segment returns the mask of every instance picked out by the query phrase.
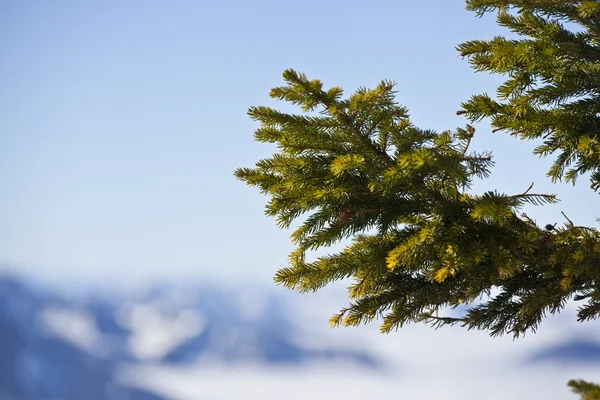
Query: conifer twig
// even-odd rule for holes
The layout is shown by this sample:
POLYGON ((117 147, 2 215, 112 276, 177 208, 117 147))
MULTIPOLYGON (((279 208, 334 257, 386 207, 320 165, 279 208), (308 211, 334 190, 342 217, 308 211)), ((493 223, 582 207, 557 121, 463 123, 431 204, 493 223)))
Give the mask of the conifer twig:
POLYGON ((568 218, 566 214, 562 211, 561 212, 561 213, 565 218, 571 226, 572 227, 574 227, 575 226, 572 220, 568 218))

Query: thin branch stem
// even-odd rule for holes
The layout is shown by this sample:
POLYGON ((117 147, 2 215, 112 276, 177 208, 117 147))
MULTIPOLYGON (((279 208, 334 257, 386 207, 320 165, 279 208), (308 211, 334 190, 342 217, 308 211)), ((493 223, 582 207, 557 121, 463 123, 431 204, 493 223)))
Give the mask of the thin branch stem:
POLYGON ((572 220, 569 219, 566 214, 562 211, 561 212, 561 213, 565 218, 571 226, 572 227, 574 227, 575 226, 572 220))

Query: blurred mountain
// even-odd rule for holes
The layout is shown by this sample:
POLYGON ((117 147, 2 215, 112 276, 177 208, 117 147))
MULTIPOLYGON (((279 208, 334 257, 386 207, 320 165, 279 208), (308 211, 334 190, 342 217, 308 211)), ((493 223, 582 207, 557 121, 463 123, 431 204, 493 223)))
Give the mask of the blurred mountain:
MULTIPOLYGON (((47 317, 44 313, 51 309, 66 309, 72 305, 54 295, 40 293, 25 283, 12 278, 0 278, 0 398, 8 400, 67 399, 98 399, 161 400, 162 398, 149 393, 124 387, 114 381, 113 374, 115 365, 112 359, 97 356, 82 348, 82 342, 55 335, 45 325, 47 317)), ((66 319, 65 332, 74 331, 73 338, 82 337, 76 322, 72 327, 66 319)))
POLYGON ((555 364, 562 365, 574 365, 591 364, 600 366, 600 341, 588 339, 573 339, 554 344, 539 351, 532 355, 529 361, 533 363, 555 364))
POLYGON ((129 388, 119 382, 119 366, 145 363, 175 365, 218 362, 222 364, 249 363, 275 365, 291 365, 340 360, 371 369, 379 366, 378 360, 370 353, 353 349, 305 346, 295 339, 307 335, 287 319, 283 303, 271 295, 259 291, 225 290, 187 285, 161 285, 144 292, 124 293, 95 291, 77 296, 62 296, 46 288, 42 289, 24 280, 11 277, 0 277, 0 400, 39 400, 53 398, 64 400, 162 400, 159 396, 129 388))

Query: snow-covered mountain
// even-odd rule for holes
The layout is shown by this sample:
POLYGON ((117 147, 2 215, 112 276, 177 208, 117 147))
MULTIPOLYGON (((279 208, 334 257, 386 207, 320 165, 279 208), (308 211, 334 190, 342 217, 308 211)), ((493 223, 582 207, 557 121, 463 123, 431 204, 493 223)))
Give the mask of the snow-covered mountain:
MULTIPOLYGON (((95 324, 96 316, 79 305, 73 305, 56 296, 39 292, 23 282, 8 278, 2 278, 0 285, 0 398, 8 400, 75 399, 113 399, 124 398, 132 400, 159 400, 163 398, 147 392, 135 389, 127 388, 115 382, 112 375, 116 365, 114 359, 96 353, 93 340, 103 340, 98 329, 103 323, 95 324)), ((98 312, 98 322, 105 316, 98 312)))
POLYGON ((301 302, 294 294, 251 288, 224 288, 217 285, 165 284, 141 291, 89 290, 67 295, 53 287, 36 285, 27 280, 0 276, 0 400, 127 400, 280 399, 342 397, 347 400, 402 393, 405 397, 458 399, 484 397, 492 399, 544 396, 548 399, 570 398, 565 383, 570 377, 600 381, 600 337, 597 323, 577 324, 569 311, 545 321, 538 334, 513 342, 510 337, 490 338, 483 332, 467 332, 458 328, 435 331, 421 325, 412 325, 391 336, 379 335, 376 324, 358 329, 327 330, 327 316, 344 302, 337 294, 331 298, 315 295, 303 297, 301 302), (493 393, 488 392, 489 385, 499 380, 507 383, 493 393))
POLYGON ((297 365, 318 362, 341 361, 372 369, 380 365, 374 354, 350 348, 306 347, 294 339, 303 332, 289 321, 281 304, 271 295, 255 292, 229 292, 208 287, 164 286, 138 294, 108 293, 90 293, 84 296, 64 297, 14 278, 5 277, 0 280, 0 399, 13 400, 71 399, 158 400, 156 395, 123 386, 118 380, 118 368, 123 365, 144 365, 149 363, 167 365, 255 364, 266 365, 297 365))

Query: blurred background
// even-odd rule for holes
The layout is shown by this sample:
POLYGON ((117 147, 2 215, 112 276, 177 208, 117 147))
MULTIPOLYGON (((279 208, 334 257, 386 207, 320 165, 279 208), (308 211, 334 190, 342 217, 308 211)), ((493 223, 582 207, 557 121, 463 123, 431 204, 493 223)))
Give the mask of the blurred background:
MULTIPOLYGON (((538 332, 515 341, 455 327, 435 331, 419 324, 385 336, 379 334, 377 325, 329 330, 327 319, 346 304, 345 282, 314 295, 299 295, 274 286, 271 275, 288 261, 289 232, 281 231, 262 213, 266 198, 233 178, 233 171, 272 154, 275 148, 252 141, 255 125, 245 114, 250 105, 280 106, 267 97, 269 89, 280 84, 283 70, 290 67, 350 92, 388 78, 398 82, 398 102, 408 107, 415 125, 440 130, 464 126, 466 121, 454 113, 473 93, 494 92, 500 78, 474 73, 453 48, 462 41, 503 33, 490 18, 479 19, 464 10, 463 2, 354 1, 157 1, 54 1, 0 2, 0 367, 0 400, 74 400, 295 399, 336 397, 356 400, 378 395, 428 399, 571 398, 565 383, 570 377, 600 381, 600 325, 596 322, 577 324, 572 308, 545 321, 538 332)), ((541 224, 563 221, 562 210, 577 224, 593 224, 595 195, 584 180, 576 187, 554 185, 544 176, 552 160, 531 156, 534 145, 492 132, 485 123, 479 124, 474 147, 492 150, 497 164, 490 179, 474 185, 475 192, 493 189, 519 194, 535 180, 537 192, 558 193, 560 204, 525 210, 541 224)))

